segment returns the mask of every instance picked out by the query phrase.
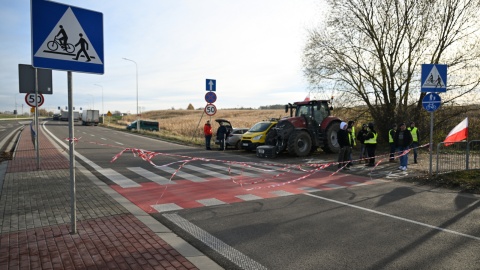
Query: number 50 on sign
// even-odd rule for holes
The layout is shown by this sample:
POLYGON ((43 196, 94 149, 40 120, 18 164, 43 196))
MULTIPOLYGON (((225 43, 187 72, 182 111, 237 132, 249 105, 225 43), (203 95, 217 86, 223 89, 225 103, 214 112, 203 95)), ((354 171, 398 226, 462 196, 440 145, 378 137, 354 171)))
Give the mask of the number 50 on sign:
POLYGON ((34 95, 36 94, 34 93, 29 93, 25 95, 25 100, 28 106, 35 107, 36 105, 35 101, 37 102, 39 108, 44 102, 44 98, 42 94, 34 95), (36 100, 35 99, 35 95, 36 96, 36 100))
POLYGON ((207 104, 204 110, 207 115, 212 116, 215 114, 217 110, 215 105, 213 104, 207 104))

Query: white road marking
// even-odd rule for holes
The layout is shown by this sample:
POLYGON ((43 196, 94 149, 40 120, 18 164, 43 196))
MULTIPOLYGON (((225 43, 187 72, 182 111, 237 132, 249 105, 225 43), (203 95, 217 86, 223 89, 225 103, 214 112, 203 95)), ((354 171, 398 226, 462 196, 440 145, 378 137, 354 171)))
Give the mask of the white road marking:
POLYGON ((227 180, 231 179, 231 176, 226 175, 221 173, 203 168, 192 165, 185 165, 184 168, 187 168, 204 174, 217 178, 227 180))
POLYGON ((226 203, 222 201, 215 198, 207 198, 209 199, 205 199, 197 200, 197 202, 205 206, 210 206, 221 205, 226 204, 226 203))
POLYGON ((152 209, 153 208, 160 213, 163 212, 171 211, 176 210, 182 210, 183 208, 174 203, 169 203, 165 204, 161 204, 151 205, 152 209))
POLYGON ((172 174, 176 172, 176 176, 183 178, 186 180, 194 182, 203 182, 208 181, 203 178, 184 172, 181 170, 176 171, 178 170, 169 167, 159 166, 155 168, 172 174))
POLYGON ((148 179, 148 180, 152 181, 161 185, 172 184, 176 184, 176 182, 170 180, 170 179, 154 173, 140 167, 127 167, 127 169, 133 172, 138 174, 143 177, 148 179))
POLYGON ((101 168, 103 169, 96 170, 100 173, 123 188, 141 187, 142 186, 134 181, 133 181, 119 173, 112 169, 107 169, 101 168))
POLYGON ((411 223, 437 230, 444 232, 453 234, 465 237, 476 240, 480 240, 480 237, 478 237, 462 233, 447 229, 435 226, 420 222, 404 218, 389 214, 370 209, 351 204, 331 199, 312 194, 308 193, 304 193, 304 195, 314 197, 323 200, 342 205, 373 213, 376 214, 411 223))
MULTIPOLYGON (((235 168, 230 168, 230 171, 233 173, 245 176, 254 177, 258 177, 258 174, 254 174, 246 171, 234 169, 235 168)), ((210 167, 217 169, 223 170, 228 173, 228 167, 225 167, 214 164, 202 164, 202 165, 210 167)))

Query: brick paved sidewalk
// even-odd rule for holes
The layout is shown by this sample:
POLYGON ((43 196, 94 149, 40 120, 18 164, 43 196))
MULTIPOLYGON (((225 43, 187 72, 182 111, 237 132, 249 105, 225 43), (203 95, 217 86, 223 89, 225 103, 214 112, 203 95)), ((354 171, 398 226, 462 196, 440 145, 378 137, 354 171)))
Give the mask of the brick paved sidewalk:
MULTIPOLYGON (((21 135, 14 160, 9 161, 4 175, 0 198, 0 269, 198 269, 195 265, 160 237, 158 232, 152 231, 151 227, 144 224, 138 217, 127 210, 131 205, 126 208, 77 169, 76 173, 77 215, 77 234, 70 234, 70 185, 68 159, 40 132, 39 142, 40 148, 40 166, 38 170, 29 127, 25 127, 21 135)), ((212 268, 220 269, 217 265, 201 257, 196 262, 204 268, 212 268)), ((146 218, 152 218, 146 214, 146 218)))

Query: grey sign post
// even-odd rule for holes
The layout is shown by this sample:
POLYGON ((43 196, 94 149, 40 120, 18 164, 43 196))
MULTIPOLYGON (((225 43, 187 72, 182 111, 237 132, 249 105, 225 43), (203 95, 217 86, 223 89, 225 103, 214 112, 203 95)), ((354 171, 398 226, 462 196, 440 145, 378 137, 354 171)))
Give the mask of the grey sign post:
MULTIPOLYGON (((23 64, 19 64, 19 93, 34 93, 37 97, 39 93, 44 94, 53 94, 52 79, 52 70, 48 69, 37 69, 30 65, 23 64)), ((39 144, 38 136, 39 138, 38 117, 38 107, 39 107, 36 97, 35 100, 35 115, 34 119, 35 127, 35 137, 34 144, 36 152, 37 162, 37 169, 41 168, 40 167, 39 144)))
POLYGON ((71 195, 71 234, 77 234, 76 221, 76 194, 75 171, 74 131, 73 118, 73 94, 72 71, 100 74, 104 74, 103 27, 103 14, 98 12, 77 7, 53 2, 54 1, 31 1, 32 65, 37 68, 61 70, 67 71, 68 98, 69 130, 69 144, 71 195), (70 33, 75 33, 79 45, 81 46, 77 47, 69 43, 60 43, 54 38, 59 31, 58 28, 70 33), (55 23, 45 23, 45 21, 52 22, 58 21, 55 23))

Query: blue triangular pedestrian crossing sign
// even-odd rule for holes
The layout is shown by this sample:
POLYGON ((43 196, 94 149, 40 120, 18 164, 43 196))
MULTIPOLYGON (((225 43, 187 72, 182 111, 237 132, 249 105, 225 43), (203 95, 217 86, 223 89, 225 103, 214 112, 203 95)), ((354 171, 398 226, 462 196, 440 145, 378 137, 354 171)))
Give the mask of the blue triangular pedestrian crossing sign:
POLYGON ((37 68, 42 68, 82 72, 104 74, 103 29, 103 14, 98 12, 58 3, 52 1, 32 0, 31 10, 32 24, 32 65, 37 68))
POLYGON ((435 64, 422 64, 421 83, 421 92, 446 92, 447 84, 447 65, 435 64))
POLYGON ((98 56, 95 49, 70 7, 66 11, 39 48, 34 55, 36 57, 40 57, 70 61, 77 61, 88 62, 92 64, 102 64, 101 60, 98 56), (64 44, 64 40, 61 38, 65 38, 66 45, 64 44))

